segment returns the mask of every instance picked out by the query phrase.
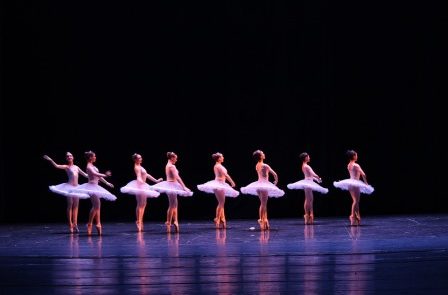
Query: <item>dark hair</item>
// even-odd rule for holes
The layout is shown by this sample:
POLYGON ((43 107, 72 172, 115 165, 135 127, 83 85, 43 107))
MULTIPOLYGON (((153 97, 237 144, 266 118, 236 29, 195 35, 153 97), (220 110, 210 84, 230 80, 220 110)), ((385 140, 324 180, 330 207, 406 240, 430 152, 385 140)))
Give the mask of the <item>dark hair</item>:
POLYGON ((213 154, 212 155, 212 159, 215 161, 217 161, 219 158, 223 156, 221 153, 217 152, 213 154))
POLYGON ((256 161, 260 161, 262 153, 264 153, 260 150, 257 150, 253 152, 253 157, 254 157, 256 161))
POLYGON ((309 157, 309 154, 305 152, 301 153, 299 156, 299 158, 303 163, 308 155, 309 157))
POLYGON ((171 159, 177 155, 173 152, 167 152, 166 156, 167 156, 168 159, 171 159))
POLYGON ((86 160, 90 160, 91 157, 95 155, 95 154, 94 152, 90 150, 90 151, 85 152, 85 156, 86 160))
POLYGON ((132 155, 132 159, 135 161, 136 160, 138 156, 141 156, 137 153, 135 153, 132 155))
POLYGON ((357 151, 351 150, 347 150, 346 154, 349 160, 352 160, 357 153, 355 152, 357 151))

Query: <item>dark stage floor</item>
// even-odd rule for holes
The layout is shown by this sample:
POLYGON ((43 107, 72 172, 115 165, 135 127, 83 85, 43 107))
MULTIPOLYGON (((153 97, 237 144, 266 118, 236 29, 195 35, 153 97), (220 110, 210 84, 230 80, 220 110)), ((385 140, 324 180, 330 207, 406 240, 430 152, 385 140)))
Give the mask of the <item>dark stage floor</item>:
POLYGON ((131 223, 103 223, 103 237, 86 235, 85 227, 81 228, 81 234, 67 234, 65 224, 40 224, 0 225, 0 294, 448 294, 448 215, 413 216, 364 216, 362 226, 350 228, 348 218, 317 218, 314 225, 304 226, 300 219, 270 219, 271 230, 263 232, 258 230, 256 220, 229 220, 227 230, 216 230, 212 221, 181 221, 180 233, 167 233, 163 223, 145 222, 145 232, 139 234, 135 232, 135 225, 131 223))

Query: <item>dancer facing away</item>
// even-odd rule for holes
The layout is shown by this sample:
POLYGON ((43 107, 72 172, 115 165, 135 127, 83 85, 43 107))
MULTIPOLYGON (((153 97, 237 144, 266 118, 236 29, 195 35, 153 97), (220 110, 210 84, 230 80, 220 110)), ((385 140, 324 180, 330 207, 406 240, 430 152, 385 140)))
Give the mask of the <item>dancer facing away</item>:
POLYGON ((91 196, 81 193, 70 192, 78 186, 78 178, 79 174, 87 178, 88 176, 85 172, 81 170, 78 166, 74 164, 74 157, 70 152, 66 152, 66 158, 67 164, 60 165, 55 163, 48 155, 44 155, 43 158, 51 163, 54 167, 58 169, 62 169, 66 171, 68 177, 68 181, 62 184, 49 186, 49 189, 53 192, 62 196, 65 196, 67 201, 67 207, 66 211, 70 233, 79 233, 77 222, 79 206, 79 199, 87 199, 91 196))
POLYGON ((314 223, 313 201, 313 190, 324 194, 328 193, 328 189, 323 187, 313 181, 321 183, 322 179, 316 174, 308 163, 310 162, 310 157, 308 153, 304 152, 299 155, 299 157, 302 162, 302 166, 301 168, 304 175, 304 179, 298 181, 287 185, 288 189, 303 189, 305 194, 304 207, 304 223, 308 225, 314 223))
POLYGON ((179 232, 178 213, 178 204, 177 195, 185 197, 189 197, 193 195, 193 193, 190 189, 186 187, 183 181, 179 175, 179 173, 175 165, 179 157, 173 152, 167 152, 167 156, 168 160, 166 166, 165 165, 166 180, 153 185, 154 189, 161 193, 166 193, 168 197, 169 202, 169 206, 167 212, 167 220, 165 223, 167 227, 167 231, 169 232, 173 223, 176 232, 179 232))
POLYGON ((136 208, 136 221, 137 231, 139 232, 143 231, 143 219, 145 210, 147 203, 147 198, 154 198, 159 197, 160 193, 154 190, 151 186, 146 183, 146 178, 156 183, 163 181, 163 178, 156 179, 147 172, 144 167, 141 166, 143 159, 140 154, 135 153, 132 157, 134 164, 134 171, 136 175, 136 179, 130 182, 120 189, 121 192, 124 193, 135 195, 137 203, 136 208))
POLYGON ((286 193, 280 189, 276 186, 278 182, 278 177, 275 171, 268 165, 264 163, 265 155, 261 150, 257 150, 252 154, 257 162, 255 169, 256 169, 258 177, 257 181, 253 182, 246 186, 241 188, 241 192, 244 194, 257 195, 260 200, 259 214, 259 218, 258 222, 261 230, 265 230, 270 228, 267 215, 267 202, 269 197, 281 197, 286 193), (272 184, 269 180, 269 173, 274 177, 274 181, 272 184))
POLYGON ((373 193, 374 188, 367 183, 367 179, 366 175, 359 164, 355 162, 358 160, 358 154, 353 150, 348 150, 346 153, 348 157, 349 161, 347 168, 349 172, 350 177, 351 178, 333 182, 333 185, 337 188, 344 190, 348 190, 352 198, 351 216, 349 217, 351 225, 360 225, 361 221, 360 212, 360 193, 369 194, 373 193), (363 181, 359 180, 362 176, 363 181))
POLYGON ((216 216, 214 220, 216 228, 220 228, 221 226, 226 229, 226 222, 224 206, 225 204, 225 197, 237 197, 239 194, 239 192, 232 188, 235 187, 235 183, 227 172, 227 169, 221 164, 224 162, 224 158, 223 154, 219 153, 213 153, 212 158, 215 162, 214 169, 215 179, 207 182, 203 184, 197 185, 198 190, 208 193, 214 193, 217 199, 218 203, 216 210, 216 216), (230 184, 226 183, 226 179, 230 184))
POLYGON ((113 189, 114 185, 108 182, 103 178, 111 176, 111 172, 99 173, 98 168, 94 164, 96 161, 96 154, 91 151, 85 152, 85 157, 87 161, 87 165, 86 170, 88 177, 88 183, 83 184, 78 186, 75 190, 76 192, 85 193, 89 195, 91 200, 92 205, 91 209, 89 213, 89 217, 87 225, 87 234, 91 236, 93 223, 95 220, 95 225, 98 235, 102 235, 102 228, 100 216, 100 210, 101 204, 100 197, 110 201, 116 201, 116 196, 112 194, 98 184, 100 181, 113 189))

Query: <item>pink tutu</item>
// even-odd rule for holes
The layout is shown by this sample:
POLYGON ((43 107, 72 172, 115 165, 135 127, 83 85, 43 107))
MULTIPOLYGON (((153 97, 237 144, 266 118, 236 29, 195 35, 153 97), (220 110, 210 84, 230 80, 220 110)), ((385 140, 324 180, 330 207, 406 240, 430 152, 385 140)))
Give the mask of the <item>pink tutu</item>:
POLYGON ((267 191, 269 197, 282 197, 285 193, 284 191, 280 189, 272 183, 268 181, 264 180, 260 180, 253 182, 246 186, 240 189, 243 194, 247 194, 254 195, 258 196, 258 191, 267 191))
POLYGON ((81 185, 80 185, 73 190, 74 192, 87 194, 90 195, 95 195, 106 200, 110 201, 114 201, 117 199, 115 195, 112 194, 108 191, 99 185, 94 183, 85 183, 81 185))
POLYGON ((63 184, 49 186, 50 191, 51 191, 62 196, 69 197, 77 197, 82 199, 86 199, 90 198, 89 194, 72 192, 72 190, 78 187, 79 186, 74 186, 68 183, 61 183, 63 184))
POLYGON ((368 194, 369 194, 373 193, 374 189, 373 187, 369 185, 364 183, 363 181, 354 179, 343 179, 345 180, 337 181, 333 182, 333 185, 337 188, 344 190, 349 190, 349 188, 353 187, 357 187, 359 188, 361 193, 368 194))
POLYGON ((185 191, 182 187, 178 182, 166 181, 162 181, 152 186, 153 189, 161 193, 172 193, 185 197, 189 197, 193 195, 193 192, 189 191, 185 191))
POLYGON ((289 189, 307 189, 307 188, 321 193, 324 194, 328 193, 329 190, 328 189, 321 186, 312 180, 308 179, 303 179, 301 180, 287 185, 288 190, 289 189))
POLYGON ((224 181, 212 180, 203 184, 197 185, 198 190, 208 193, 215 193, 215 190, 223 190, 226 197, 237 197, 239 194, 239 192, 231 187, 229 184, 224 181))
POLYGON ((154 190, 149 184, 140 182, 141 181, 133 180, 119 190, 123 193, 135 195, 144 195, 148 198, 154 198, 159 197, 160 193, 154 190))

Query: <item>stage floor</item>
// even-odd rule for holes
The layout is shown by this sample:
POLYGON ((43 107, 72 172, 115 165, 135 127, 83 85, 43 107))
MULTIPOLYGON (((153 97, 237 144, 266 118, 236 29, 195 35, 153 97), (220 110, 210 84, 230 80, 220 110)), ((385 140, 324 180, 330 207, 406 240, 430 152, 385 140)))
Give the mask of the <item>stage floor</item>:
POLYGON ((314 225, 303 225, 303 219, 270 219, 271 230, 260 232, 256 220, 228 220, 228 229, 216 230, 212 221, 189 221, 181 220, 180 233, 167 233, 164 223, 146 222, 144 232, 138 234, 133 223, 103 223, 103 236, 87 236, 85 226, 80 227, 80 234, 69 234, 65 224, 26 224, 0 225, 0 294, 427 294, 448 294, 448 215, 417 215, 413 216, 363 216, 362 226, 351 227, 347 217, 316 218, 314 225))

